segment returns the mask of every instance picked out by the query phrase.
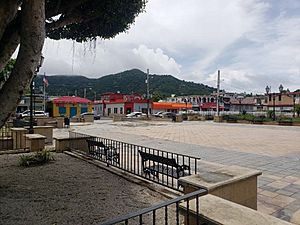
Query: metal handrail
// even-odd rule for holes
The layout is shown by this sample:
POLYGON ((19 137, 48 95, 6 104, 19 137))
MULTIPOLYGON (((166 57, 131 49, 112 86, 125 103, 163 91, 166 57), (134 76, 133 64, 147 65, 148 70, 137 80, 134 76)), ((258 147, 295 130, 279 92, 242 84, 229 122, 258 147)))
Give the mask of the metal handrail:
MULTIPOLYGON (((120 143, 121 144, 128 144, 133 146, 137 146, 143 148, 147 148, 155 151, 159 151, 165 153, 172 153, 167 151, 154 148, 141 145, 138 145, 126 142, 120 141, 115 139, 99 137, 86 134, 76 132, 72 131, 69 131, 69 133, 77 134, 82 135, 85 137, 101 138, 104 139, 120 143)), ((187 156, 191 158, 193 159, 202 160, 200 159, 202 158, 193 156, 187 156)), ((188 155, 186 155, 179 153, 173 153, 176 154, 179 156, 181 156, 188 157, 186 156, 188 155)))
POLYGON ((184 200, 188 200, 188 201, 194 198, 197 198, 206 194, 207 194, 207 190, 203 189, 201 189, 194 192, 172 199, 166 201, 147 208, 143 209, 139 211, 135 212, 122 216, 109 220, 106 221, 100 224, 101 225, 111 225, 123 222, 128 222, 128 220, 135 218, 148 213, 153 212, 164 207, 166 207, 184 200))

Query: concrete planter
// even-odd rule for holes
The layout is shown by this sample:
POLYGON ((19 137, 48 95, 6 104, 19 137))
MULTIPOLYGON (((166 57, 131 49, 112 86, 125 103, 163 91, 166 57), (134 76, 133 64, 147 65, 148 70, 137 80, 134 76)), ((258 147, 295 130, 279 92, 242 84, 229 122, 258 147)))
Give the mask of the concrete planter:
POLYGON ((10 137, 2 137, 0 140, 0 146, 4 147, 4 149, 0 149, 0 151, 3 150, 12 150, 13 148, 13 139, 10 137))
POLYGON ((284 126, 292 126, 293 124, 293 122, 291 121, 279 121, 278 124, 284 126))
POLYGON ((176 115, 175 123, 176 122, 183 122, 183 119, 181 115, 176 115))
POLYGON ((231 120, 225 120, 226 123, 237 123, 237 120, 229 119, 231 120))
POLYGON ((274 121, 270 121, 266 122, 263 122, 264 125, 278 125, 278 122, 274 121))
POLYGON ((264 123, 263 121, 253 121, 253 124, 260 124, 260 125, 264 123))
POLYGON ((214 122, 223 122, 223 116, 214 116, 214 122))
POLYGON ((252 124, 253 122, 252 121, 244 120, 237 120, 237 123, 248 124, 252 124))

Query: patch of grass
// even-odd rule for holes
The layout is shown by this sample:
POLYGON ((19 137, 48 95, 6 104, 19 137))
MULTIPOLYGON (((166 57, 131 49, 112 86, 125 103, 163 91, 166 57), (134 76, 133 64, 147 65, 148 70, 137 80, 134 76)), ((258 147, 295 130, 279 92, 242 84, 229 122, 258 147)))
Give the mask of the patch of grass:
POLYGON ((282 117, 277 120, 280 122, 291 122, 289 123, 293 122, 292 118, 282 117))
POLYGON ((54 160, 54 158, 50 152, 45 150, 41 151, 40 151, 33 154, 25 155, 21 155, 19 159, 19 165, 22 166, 26 167, 33 166, 42 165, 54 160))

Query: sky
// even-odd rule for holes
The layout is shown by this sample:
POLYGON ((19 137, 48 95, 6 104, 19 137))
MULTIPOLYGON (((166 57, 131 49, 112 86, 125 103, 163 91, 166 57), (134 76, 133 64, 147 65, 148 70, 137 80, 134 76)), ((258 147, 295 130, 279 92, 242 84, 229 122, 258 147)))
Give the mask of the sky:
POLYGON ((45 59, 41 72, 50 75, 60 74, 75 75, 82 75, 92 78, 98 78, 105 75, 112 74, 135 68, 145 71, 149 68, 151 74, 170 74, 180 79, 205 84, 216 87, 217 71, 221 70, 221 89, 231 92, 264 93, 266 85, 271 86, 271 91, 277 91, 280 84, 292 91, 300 88, 300 0, 174 0, 149 0, 143 13, 139 15, 129 30, 109 40, 99 40, 82 44, 65 40, 55 41, 47 39, 43 51, 45 59))

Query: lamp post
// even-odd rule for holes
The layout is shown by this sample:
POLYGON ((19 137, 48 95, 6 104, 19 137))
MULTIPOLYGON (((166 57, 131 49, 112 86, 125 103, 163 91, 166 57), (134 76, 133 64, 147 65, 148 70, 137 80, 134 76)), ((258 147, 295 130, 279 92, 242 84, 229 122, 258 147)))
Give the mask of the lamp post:
MULTIPOLYGON (((272 97, 273 103, 273 111, 272 115, 273 114, 272 116, 274 121, 275 121, 275 104, 276 94, 274 93, 270 93, 271 89, 271 87, 267 86, 266 87, 266 92, 269 99, 270 101, 272 97)), ((283 86, 282 85, 279 87, 279 91, 282 91, 283 90, 283 86)))
POLYGON ((276 117, 275 114, 275 102, 276 94, 274 93, 272 93, 273 105, 273 120, 274 122, 276 117))
POLYGON ((293 119, 295 116, 295 108, 296 94, 292 93, 291 93, 287 96, 292 97, 293 103, 293 112, 292 110, 293 114, 293 119))
POLYGON ((295 112, 296 114, 295 109, 295 104, 296 96, 294 93, 293 98, 293 118, 295 118, 295 112))
POLYGON ((243 109, 242 104, 243 96, 240 95, 236 97, 237 100, 239 104, 238 106, 239 114, 243 113, 242 112, 242 107, 243 109))
POLYGON ((90 91, 93 92, 94 96, 94 101, 96 101, 96 91, 93 90, 93 88, 89 88, 90 91))
POLYGON ((147 69, 147 77, 146 81, 147 85, 147 118, 149 118, 149 69, 147 69))
POLYGON ((44 59, 44 58, 45 57, 41 56, 39 63, 34 74, 34 76, 30 84, 30 121, 29 134, 33 134, 34 133, 33 126, 33 100, 34 84, 34 80, 37 75, 37 74, 39 71, 39 70, 43 63, 44 59))

